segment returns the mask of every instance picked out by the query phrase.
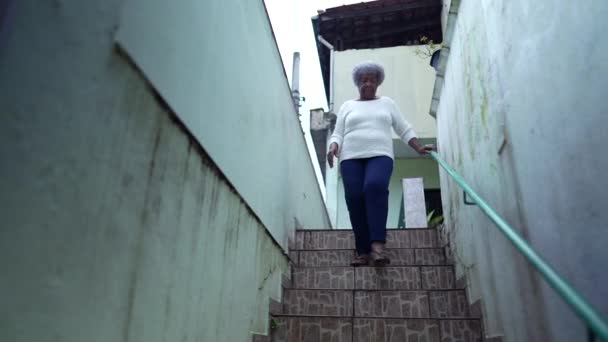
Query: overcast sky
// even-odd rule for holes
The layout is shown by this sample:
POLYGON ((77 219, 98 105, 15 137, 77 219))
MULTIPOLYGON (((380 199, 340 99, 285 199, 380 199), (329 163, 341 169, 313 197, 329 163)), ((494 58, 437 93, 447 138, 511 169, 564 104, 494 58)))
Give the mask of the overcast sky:
MULTIPOLYGON (((311 18, 317 14, 317 10, 335 7, 346 4, 358 3, 369 1, 353 0, 264 0, 268 11, 286 72, 291 83, 293 56, 294 51, 300 52, 300 95, 306 98, 300 110, 302 125, 318 178, 322 180, 319 167, 312 146, 309 133, 309 109, 323 108, 327 111, 327 106, 312 25, 311 18)), ((322 185, 322 192, 325 197, 325 190, 322 185)))

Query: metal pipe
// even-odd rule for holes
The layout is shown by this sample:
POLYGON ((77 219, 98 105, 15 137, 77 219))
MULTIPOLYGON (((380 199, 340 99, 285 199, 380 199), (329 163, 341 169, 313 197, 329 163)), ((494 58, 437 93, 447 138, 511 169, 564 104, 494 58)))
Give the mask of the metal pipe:
POLYGON ((320 35, 317 36, 317 37, 319 41, 320 42, 324 45, 329 49, 332 50, 334 49, 333 45, 332 45, 320 35))
POLYGON ((292 96, 295 108, 299 114, 300 100, 299 84, 300 72, 299 68, 300 64, 300 52, 294 52, 293 57, 292 80, 292 96))
POLYGON ((320 35, 317 36, 318 41, 328 48, 330 51, 330 66, 329 95, 329 101, 328 105, 329 109, 328 112, 333 113, 334 105, 334 56, 335 50, 333 45, 332 45, 320 35))

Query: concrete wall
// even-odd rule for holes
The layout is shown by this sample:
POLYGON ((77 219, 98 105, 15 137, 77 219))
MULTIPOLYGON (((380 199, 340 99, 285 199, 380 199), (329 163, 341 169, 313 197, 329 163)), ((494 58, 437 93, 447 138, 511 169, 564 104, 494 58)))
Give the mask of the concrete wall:
MULTIPOLYGON (((608 311, 608 275, 605 271, 608 254, 608 243, 606 199, 608 158, 601 150, 608 142, 604 131, 608 124, 606 94, 608 87, 608 42, 605 38, 608 23, 597 19, 608 16, 608 3, 604 1, 571 2, 567 1, 461 1, 437 116, 439 148, 442 154, 490 204, 514 226, 548 262, 606 316, 608 311)), ((582 324, 554 294, 477 208, 462 205, 461 190, 442 172, 441 182, 446 223, 459 266, 458 273, 468 275, 471 300, 483 299, 488 334, 504 334, 504 341, 579 341, 586 337, 582 324)))
POLYGON ((299 120, 294 108, 288 83, 281 63, 281 59, 262 0, 249 1, 235 0, 213 1, 186 0, 177 4, 162 0, 126 0, 117 39, 163 97, 234 185, 264 223, 276 240, 285 248, 295 222, 305 228, 324 228, 329 226, 329 221, 299 120))
MULTIPOLYGON (((315 182, 292 105, 279 61, 262 61, 259 68, 268 73, 263 79, 278 105, 269 105, 269 98, 235 97, 229 107, 200 110, 209 126, 230 116, 249 123, 259 118, 259 110, 269 118, 263 131, 254 123, 248 136, 230 135, 226 138, 243 141, 241 147, 224 151, 248 172, 249 181, 269 188, 263 211, 258 203, 243 195, 235 180, 227 177, 214 161, 187 132, 125 56, 117 54, 113 37, 121 15, 123 0, 41 2, 30 0, 14 2, 3 29, 0 53, 0 181, 0 250, 1 270, 0 340, 14 342, 47 341, 77 342, 88 341, 250 341, 250 332, 264 332, 267 327, 268 297, 279 298, 281 273, 287 269, 287 259, 268 231, 269 225, 284 222, 284 233, 275 231, 275 236, 287 236, 294 225, 294 216, 303 226, 321 226, 324 216, 318 188, 305 186, 315 182), (266 180, 268 164, 291 177, 266 180), (276 143, 285 135, 291 137, 288 143, 276 143), (264 158, 271 147, 272 164, 264 158), (249 143, 261 149, 254 154, 249 143), (258 204, 259 213, 249 202, 258 204)), ((236 74, 213 93, 224 98, 224 91, 256 92, 259 85, 247 79, 231 84, 236 74)), ((260 43, 264 55, 273 43, 271 33, 252 27, 247 38, 260 43)), ((227 62, 219 58, 207 67, 227 69, 236 57, 227 62)), ((256 18, 255 25, 265 23, 259 7, 247 14, 256 18)), ((217 19, 218 36, 233 21, 217 19)), ((218 11, 197 13, 215 19, 228 14, 218 11)), ((240 64, 258 62, 242 59, 240 64)), ((209 99, 210 92, 200 96, 209 99)))
MULTIPOLYGON (((399 219, 399 213, 401 209, 401 202, 403 194, 403 188, 400 179, 407 178, 423 177, 425 189, 437 189, 440 187, 439 174, 436 162, 430 159, 416 158, 400 158, 395 160, 393 172, 389 185, 389 209, 387 223, 387 228, 394 228, 398 227, 399 219)), ((338 203, 336 219, 336 228, 341 229, 351 229, 350 221, 344 197, 344 189, 341 176, 340 175, 337 185, 337 203, 338 203)))

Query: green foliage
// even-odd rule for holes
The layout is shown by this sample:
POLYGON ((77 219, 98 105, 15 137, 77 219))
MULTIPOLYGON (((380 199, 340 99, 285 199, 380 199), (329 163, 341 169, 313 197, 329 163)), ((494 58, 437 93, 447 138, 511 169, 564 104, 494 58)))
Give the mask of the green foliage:
POLYGON ((430 39, 426 36, 422 35, 419 40, 421 44, 424 47, 419 47, 415 49, 414 53, 419 57, 424 59, 429 58, 433 55, 434 52, 440 49, 441 49, 441 44, 435 44, 432 39, 430 39))
POLYGON ((274 318, 271 318, 270 322, 270 326, 271 330, 275 330, 278 326, 278 324, 274 318))
POLYGON ((433 215, 435 211, 436 210, 433 210, 427 214, 427 222, 429 222, 433 215))
POLYGON ((433 228, 440 224, 443 220, 444 219, 442 215, 438 215, 434 216, 435 212, 435 210, 433 210, 427 214, 427 224, 429 228, 433 228))

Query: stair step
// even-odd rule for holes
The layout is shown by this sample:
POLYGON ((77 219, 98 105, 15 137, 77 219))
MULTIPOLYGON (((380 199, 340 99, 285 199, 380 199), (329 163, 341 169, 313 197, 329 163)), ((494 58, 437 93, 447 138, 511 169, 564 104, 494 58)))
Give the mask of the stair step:
POLYGON ((294 267, 292 271, 292 284, 293 288, 306 289, 354 289, 355 269, 354 267, 339 267, 334 266, 330 267, 322 267, 306 268, 294 267))
POLYGON ((252 342, 272 342, 271 337, 272 336, 268 335, 254 334, 252 337, 252 342))
POLYGON ((345 290, 308 290, 286 289, 283 296, 283 314, 294 315, 319 316, 342 316, 349 317, 353 315, 353 291, 345 290))
MULTIPOLYGON (((289 250, 323 250, 346 249, 355 249, 353 230, 297 230, 295 240, 289 250)), ((388 229, 387 234, 386 248, 440 248, 436 229, 388 229)))
POLYGON ((291 287, 301 289, 319 289, 370 290, 412 290, 425 289, 429 290, 442 289, 455 289, 455 283, 453 266, 399 266, 377 267, 358 267, 322 266, 320 267, 294 267, 293 270, 291 287))
POLYGON ((367 291, 365 292, 356 292, 354 296, 355 304, 354 312, 356 317, 381 317, 404 318, 430 318, 428 294, 424 291, 367 291))
POLYGON ((453 266, 430 266, 426 267, 420 267, 420 271, 422 283, 422 288, 427 289, 456 289, 456 284, 455 275, 453 266))
POLYGON ((380 268, 370 267, 361 267, 356 269, 355 278, 355 288, 358 289, 385 290, 408 290, 423 289, 420 276, 420 268, 416 267, 384 267, 380 268))
POLYGON ((341 342, 352 342, 353 324, 352 318, 314 317, 296 317, 278 316, 273 318, 276 326, 271 330, 271 340, 274 342, 318 342, 322 341, 341 342))
POLYGON ((482 342, 482 336, 481 319, 472 319, 464 320, 440 320, 441 342, 482 342))
POLYGON ((421 320, 391 319, 358 318, 353 321, 353 341, 360 342, 418 341, 431 342, 440 342, 440 326, 438 322, 433 320, 421 320))
POLYGON ((430 315, 434 318, 472 318, 480 318, 473 316, 469 308, 469 304, 464 290, 448 290, 446 291, 429 291, 429 297, 430 315))
POLYGON ((464 290, 412 291, 394 290, 390 291, 358 290, 311 290, 287 289, 284 293, 282 310, 274 314, 313 316, 369 317, 404 318, 471 318, 467 300, 464 290))
POLYGON ((405 341, 428 342, 481 342, 481 325, 479 319, 436 320, 432 319, 343 318, 324 317, 277 316, 273 318, 276 325, 271 332, 273 342, 317 342, 321 341, 342 342, 388 342, 405 341))
MULTIPOLYGON (((333 250, 310 250, 290 251, 290 257, 296 266, 305 267, 328 266, 349 266, 355 254, 354 250, 344 249, 335 249, 333 250)), ((429 265, 446 265, 446 260, 443 249, 439 248, 424 248, 420 249, 406 248, 390 248, 385 251, 387 256, 390 258, 392 266, 429 265)))

